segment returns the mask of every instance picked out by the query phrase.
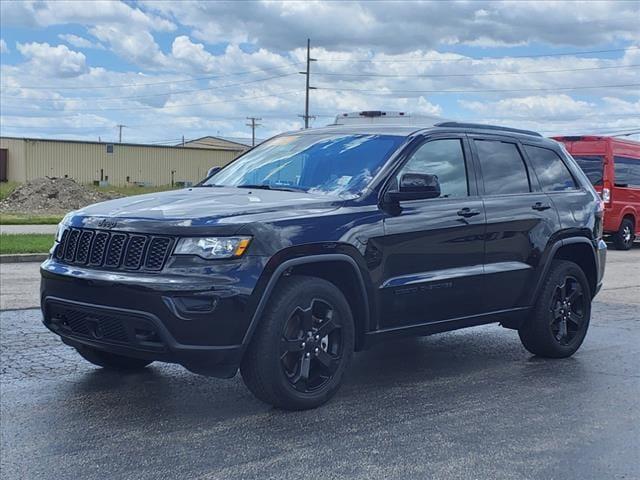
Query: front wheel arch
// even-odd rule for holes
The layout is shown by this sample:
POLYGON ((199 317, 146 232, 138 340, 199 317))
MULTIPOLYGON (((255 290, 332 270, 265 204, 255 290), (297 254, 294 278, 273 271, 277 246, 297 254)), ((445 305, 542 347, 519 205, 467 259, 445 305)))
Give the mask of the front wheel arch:
POLYGON ((262 293, 243 340, 243 349, 246 349, 260 321, 265 308, 278 283, 284 278, 296 274, 321 278, 330 282, 343 291, 347 278, 339 276, 341 272, 350 272, 353 291, 345 294, 352 310, 354 318, 356 332, 355 345, 356 351, 362 349, 364 342, 364 335, 369 327, 371 318, 370 297, 365 282, 364 277, 358 264, 352 257, 346 254, 335 254, 331 253, 292 258, 279 264, 269 279, 267 284, 262 293), (331 265, 340 266, 339 270, 331 269, 331 265))

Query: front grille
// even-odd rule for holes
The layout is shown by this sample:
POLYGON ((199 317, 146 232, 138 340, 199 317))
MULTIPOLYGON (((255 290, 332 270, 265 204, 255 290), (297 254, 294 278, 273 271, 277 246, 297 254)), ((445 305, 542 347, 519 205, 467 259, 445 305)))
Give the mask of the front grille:
POLYGON ((161 270, 173 246, 173 239, 169 237, 140 234, 129 234, 121 232, 114 232, 98 231, 89 229, 69 228, 62 233, 60 243, 55 247, 54 256, 57 260, 74 265, 86 265, 99 268, 156 271, 161 270))

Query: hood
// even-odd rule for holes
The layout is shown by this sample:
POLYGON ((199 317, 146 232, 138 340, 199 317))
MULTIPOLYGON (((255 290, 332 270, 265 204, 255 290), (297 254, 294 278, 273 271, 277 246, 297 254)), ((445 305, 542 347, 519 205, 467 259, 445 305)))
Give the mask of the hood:
POLYGON ((241 188, 198 187, 186 189, 162 192, 116 199, 88 206, 72 213, 72 223, 90 227, 102 227, 95 222, 107 219, 108 224, 107 228, 113 228, 116 224, 124 226, 140 222, 161 221, 164 226, 187 226, 234 225, 304 216, 316 215, 337 208, 342 204, 342 200, 336 197, 298 192, 241 188))

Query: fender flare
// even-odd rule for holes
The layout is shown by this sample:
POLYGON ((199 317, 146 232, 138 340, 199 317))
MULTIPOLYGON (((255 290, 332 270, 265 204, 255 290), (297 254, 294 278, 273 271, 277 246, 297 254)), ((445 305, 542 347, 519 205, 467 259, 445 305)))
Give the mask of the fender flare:
POLYGON ((597 272, 599 267, 596 253, 594 250, 593 242, 587 237, 569 237, 558 240, 548 248, 545 261, 539 276, 537 280, 535 290, 532 299, 533 300, 532 304, 536 303, 544 282, 546 278, 552 262, 555 255, 560 248, 568 245, 585 243, 589 246, 592 252, 594 264, 597 272))
POLYGON ((271 276, 260 298, 242 342, 243 352, 247 347, 259 323, 261 316, 276 285, 286 270, 299 265, 326 262, 333 262, 338 261, 348 263, 353 270, 358 280, 358 286, 363 296, 364 313, 367 320, 370 316, 369 299, 362 273, 356 261, 347 254, 318 254, 289 259, 279 265, 271 276))

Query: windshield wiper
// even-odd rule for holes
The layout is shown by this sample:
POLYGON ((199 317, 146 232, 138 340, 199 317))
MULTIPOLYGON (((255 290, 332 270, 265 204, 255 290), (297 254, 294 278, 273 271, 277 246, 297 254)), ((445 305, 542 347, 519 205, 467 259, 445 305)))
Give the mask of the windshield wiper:
POLYGON ((274 186, 267 184, 244 184, 242 185, 237 185, 236 188, 248 188, 253 189, 272 190, 298 192, 300 191, 305 192, 306 190, 302 188, 289 187, 283 186, 274 186))

